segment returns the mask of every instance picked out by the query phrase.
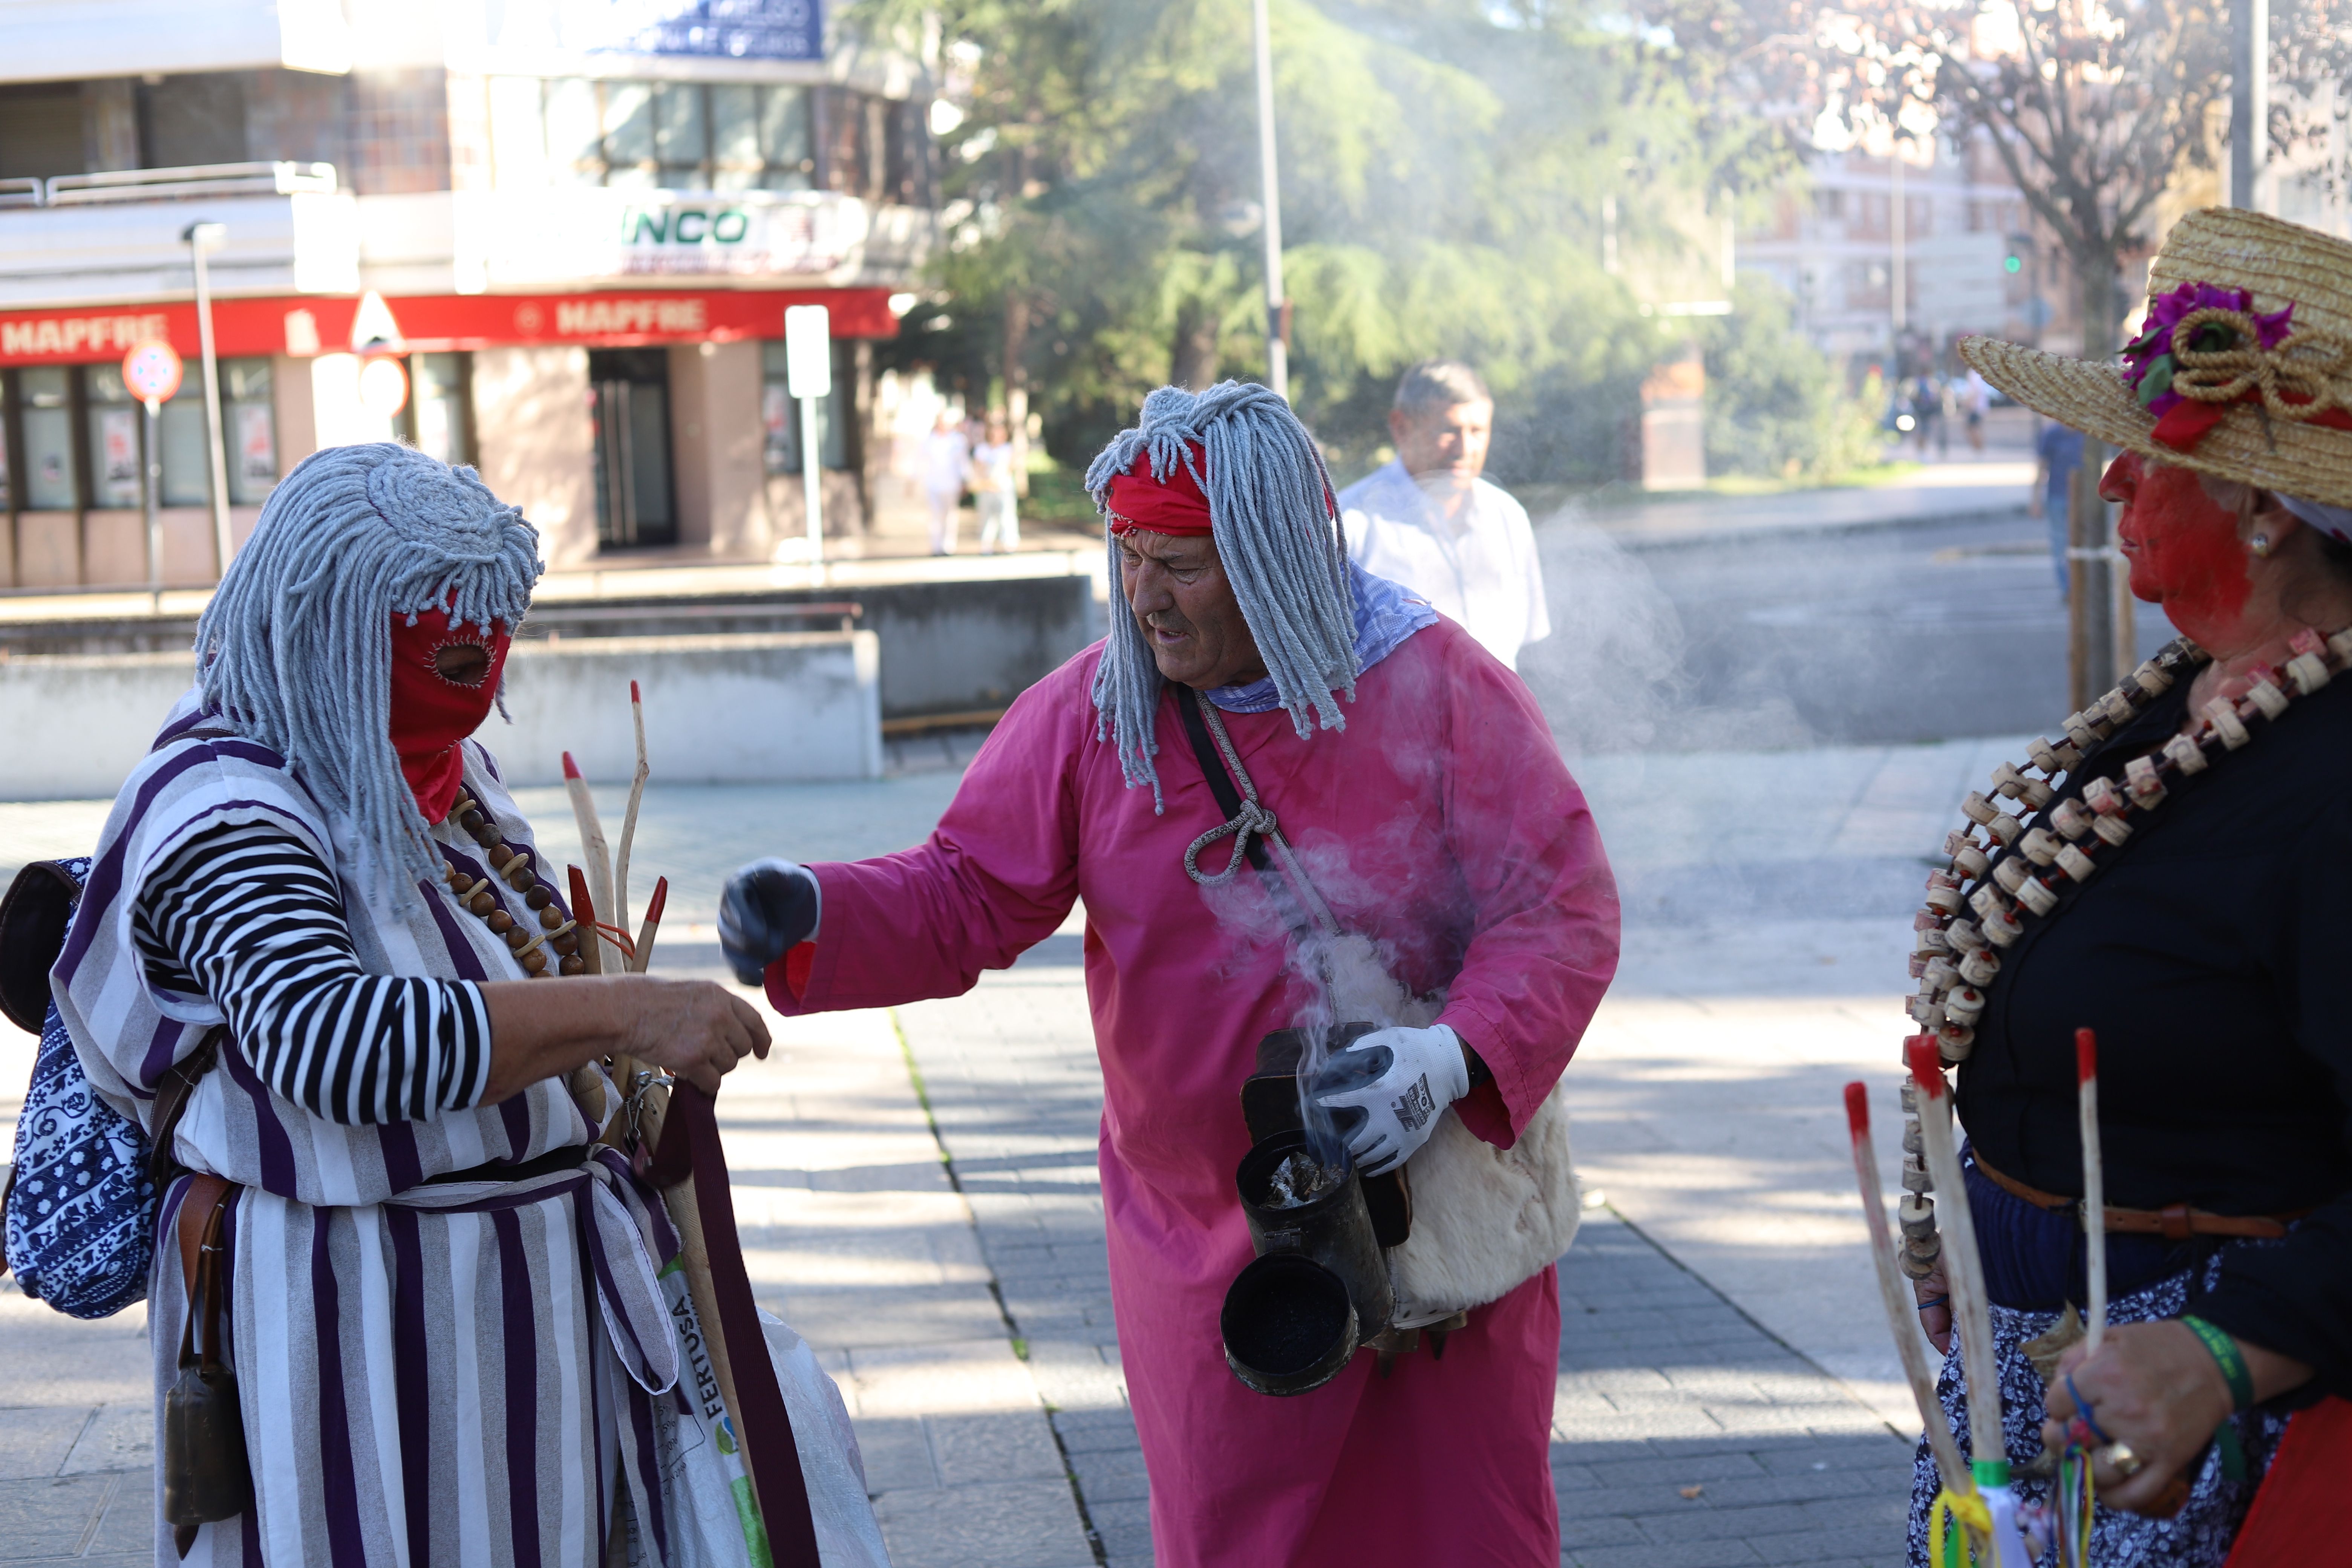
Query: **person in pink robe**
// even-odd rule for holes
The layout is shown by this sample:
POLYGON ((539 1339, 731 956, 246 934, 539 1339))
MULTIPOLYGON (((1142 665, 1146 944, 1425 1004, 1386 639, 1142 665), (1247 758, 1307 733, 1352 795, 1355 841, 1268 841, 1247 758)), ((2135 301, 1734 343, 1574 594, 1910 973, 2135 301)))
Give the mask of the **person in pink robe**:
MULTIPOLYGON (((1086 981, 1105 1083, 1099 1163, 1120 1355, 1150 1477, 1153 1547, 1161 1567, 1440 1563, 1555 1568, 1560 1538, 1548 1451, 1560 1322, 1556 1269, 1547 1267, 1446 1336, 1443 1355, 1400 1355, 1384 1374, 1360 1352, 1334 1381, 1297 1398, 1254 1394, 1227 1369, 1218 1327, 1223 1293, 1253 1253, 1234 1180, 1249 1142, 1237 1096, 1262 1037, 1313 1016, 1318 996, 1293 963, 1285 913, 1256 876, 1207 888, 1186 872, 1187 847, 1224 820, 1165 689, 1151 712, 1140 780, 1094 699, 1108 645, 1097 643, 1020 696, 983 746, 929 841, 901 854, 796 871, 803 941, 765 966, 767 992, 782 1013, 883 1006, 960 994, 1052 932, 1082 900, 1086 981)), ((1113 540, 1131 604, 1160 668, 1215 700, 1246 771, 1343 928, 1370 936, 1409 991, 1444 996, 1438 1016, 1482 1068, 1454 1109, 1479 1139, 1507 1148, 1557 1082, 1615 970, 1617 896, 1592 818, 1526 687, 1461 627, 1344 563, 1355 616, 1353 700, 1334 682, 1344 726, 1312 730, 1265 698, 1263 661, 1216 660, 1222 623, 1194 581, 1158 596, 1137 560, 1181 555, 1173 531, 1113 540)), ((1222 868, 1233 839, 1201 851, 1203 870, 1222 868)), ((724 932, 740 969, 746 938, 724 932)))

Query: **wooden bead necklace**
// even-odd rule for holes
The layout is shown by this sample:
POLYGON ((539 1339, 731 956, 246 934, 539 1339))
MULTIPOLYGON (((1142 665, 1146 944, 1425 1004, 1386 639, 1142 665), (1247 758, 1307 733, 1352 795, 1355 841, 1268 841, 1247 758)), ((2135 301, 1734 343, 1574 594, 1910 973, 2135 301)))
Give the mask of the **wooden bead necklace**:
MULTIPOLYGON (((1987 988, 2000 968, 2000 952, 2020 939, 2025 920, 2051 915, 2064 886, 2084 882, 2168 797, 2168 782, 2203 772, 2216 758, 2247 745, 2256 727, 2276 721, 2296 696, 2310 696, 2352 665, 2352 628, 2325 638, 2307 628, 2294 635, 2284 673, 2260 663, 2248 671, 2252 686, 2242 699, 2216 698, 2203 705, 2195 728, 2172 736, 2157 752, 2127 761, 2121 788, 2105 777, 2092 780, 2077 798, 2052 804, 2059 779, 2180 679, 2192 677, 2210 658, 2187 637, 2178 638, 2099 701, 2063 721, 2064 741, 2036 740, 2025 766, 2004 763, 1993 772, 1991 794, 1971 793, 1961 805, 1969 824, 1948 834, 1942 849, 1948 864, 1928 875, 1925 907, 1916 915, 1910 973, 1917 986, 1906 1006, 1918 1029, 1934 1037, 1945 1063, 1958 1064, 1971 1055, 1987 988)), ((1906 1241, 1901 1263, 1915 1279, 1933 1271, 1939 1250, 1912 1084, 1906 1082, 1902 1225, 1906 1241)))
POLYGON ((506 909, 489 878, 476 877, 455 866, 447 867, 444 876, 459 905, 485 921, 492 931, 500 935, 530 977, 549 977, 547 948, 558 953, 557 972, 568 976, 585 973, 576 924, 557 903, 554 890, 535 873, 532 852, 504 841, 489 814, 461 787, 450 812, 457 826, 481 847, 495 876, 520 895, 542 929, 532 934, 506 909))

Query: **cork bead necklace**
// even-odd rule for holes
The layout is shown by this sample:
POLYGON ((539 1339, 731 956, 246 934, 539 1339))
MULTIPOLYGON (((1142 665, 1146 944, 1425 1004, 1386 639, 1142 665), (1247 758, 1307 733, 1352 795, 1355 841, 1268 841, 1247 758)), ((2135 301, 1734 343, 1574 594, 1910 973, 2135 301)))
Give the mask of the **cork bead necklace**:
POLYGON ((504 907, 488 878, 476 877, 456 866, 447 867, 444 876, 459 905, 481 919, 504 940, 530 977, 543 978, 553 973, 572 976, 585 972, 576 924, 556 905, 554 890, 537 876, 532 852, 504 841, 488 812, 462 787, 451 809, 451 818, 481 847, 494 875, 520 895, 541 929, 532 933, 504 907), (555 970, 550 971, 549 950, 558 955, 555 970))
MULTIPOLYGON (((2168 782, 2201 773, 2283 716, 2295 697, 2308 697, 2352 667, 2352 628, 2324 638, 2307 628, 2294 636, 2284 671, 2256 664, 2244 697, 2212 699, 2199 710, 2197 724, 2125 766, 2121 788, 2105 777, 2091 780, 2078 798, 2054 802, 2058 780, 2181 678, 2191 677, 2210 657, 2187 637, 2178 638, 2090 708, 2063 721, 2064 741, 2036 740, 2029 748, 2029 764, 2003 763, 1993 772, 1991 793, 1971 793, 1961 805, 1968 825, 1948 835, 1942 851, 1947 863, 1927 877, 1925 906, 1915 918, 1915 949, 1908 966, 1917 987, 1906 1007, 1919 1030, 1935 1039, 1947 1065, 1967 1060, 2001 953, 2022 935, 2025 921, 2051 916, 2063 887, 2086 881, 2168 797, 2168 782)), ((1902 1089, 1906 1121, 1900 1222, 1907 1241, 1900 1261, 1916 1279, 1931 1272, 1940 1251, 1911 1084, 1902 1089)))

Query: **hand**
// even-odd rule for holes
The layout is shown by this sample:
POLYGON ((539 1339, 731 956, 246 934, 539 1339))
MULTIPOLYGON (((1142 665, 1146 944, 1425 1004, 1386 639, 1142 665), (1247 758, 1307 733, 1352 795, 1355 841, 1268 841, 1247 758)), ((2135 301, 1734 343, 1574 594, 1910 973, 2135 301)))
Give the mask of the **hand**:
MULTIPOLYGON (((2113 1326, 2095 1357, 2079 1343, 2061 1356, 2061 1378, 2049 1389, 2042 1435, 2045 1447, 2054 1453, 2067 1444, 2066 1425, 2079 1409, 2063 1379, 2070 1375, 2105 1443, 2093 1439, 2094 1474, 2098 1497, 2112 1507, 2158 1517, 2171 1517, 2186 1500, 2187 1468, 2196 1463, 2221 1421, 2233 1412, 2233 1396, 2216 1360, 2190 1329, 2175 1320, 2113 1326), (2117 1442, 2127 1446, 2141 1467, 2126 1478, 2099 1450, 2117 1442)), ((2283 1354, 2239 1339, 2257 1401, 2271 1399, 2308 1381, 2315 1368, 2283 1354)))
POLYGON ((750 1053, 765 1058, 772 1040, 764 1021, 753 1006, 714 982, 663 979, 633 975, 631 989, 618 1001, 623 1040, 617 1051, 717 1094, 720 1078, 750 1053))
POLYGON ((1390 1027, 1366 1035, 1324 1062, 1307 1090, 1323 1109, 1359 1110, 1365 1119, 1349 1136, 1349 1151, 1361 1172, 1377 1176, 1399 1166, 1427 1142, 1441 1110, 1469 1091, 1469 1069, 1461 1040, 1449 1027, 1437 1026, 1426 1028, 1390 1027))
POLYGON ((1923 1278, 1913 1281, 1916 1300, 1921 1304, 1918 1319, 1920 1329, 1939 1354, 1948 1355, 1953 1336, 1953 1316, 1950 1305, 1949 1288, 1945 1267, 1940 1258, 1931 1272, 1923 1278))
POLYGON ((805 868, 785 860, 770 858, 747 865, 728 880, 721 896, 719 919, 720 943, 730 968, 743 985, 760 985, 768 966, 816 931, 822 899, 814 875, 805 868))

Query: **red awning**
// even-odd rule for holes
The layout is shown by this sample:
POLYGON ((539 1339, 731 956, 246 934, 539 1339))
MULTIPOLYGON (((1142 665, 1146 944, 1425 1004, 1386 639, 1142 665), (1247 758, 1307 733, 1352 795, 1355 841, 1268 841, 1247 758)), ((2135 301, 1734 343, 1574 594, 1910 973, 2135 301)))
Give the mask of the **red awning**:
MULTIPOLYGON (((841 289, 595 291, 572 294, 396 297, 384 299, 405 352, 433 352, 530 344, 571 343, 597 347, 782 338, 784 308, 806 303, 829 306, 834 337, 886 339, 898 333, 886 289, 841 289)), ((173 303, 0 312, 0 365, 62 364, 117 360, 139 341, 162 337, 192 361, 200 352, 194 303, 173 303)), ((348 352, 361 297, 303 297, 215 300, 215 352, 223 357, 348 352)))

